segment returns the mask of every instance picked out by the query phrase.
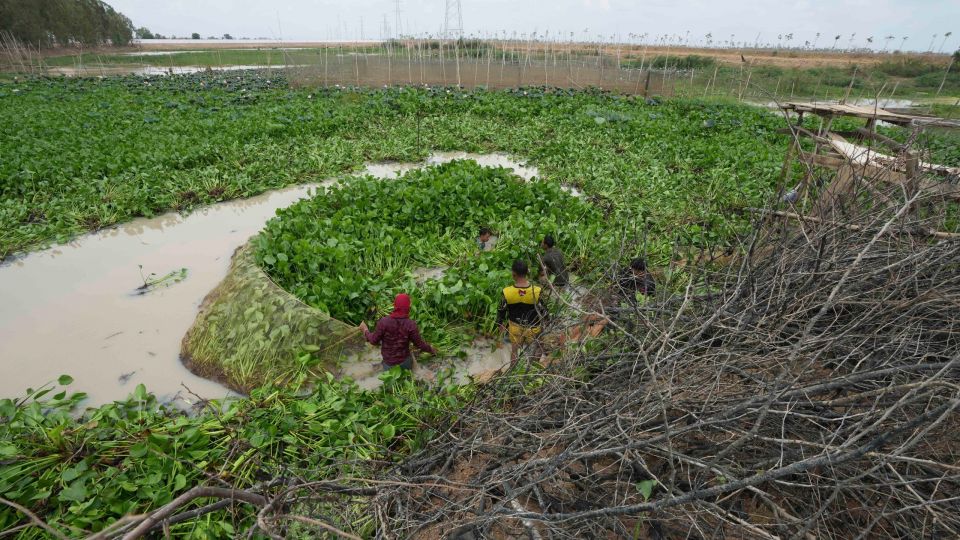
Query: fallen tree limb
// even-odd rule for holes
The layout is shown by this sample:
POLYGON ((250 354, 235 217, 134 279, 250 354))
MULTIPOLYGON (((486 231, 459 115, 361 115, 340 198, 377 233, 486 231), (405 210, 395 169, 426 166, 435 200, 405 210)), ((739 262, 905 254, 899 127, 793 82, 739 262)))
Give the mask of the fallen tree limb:
POLYGON ((14 502, 1 497, 0 498, 0 503, 4 504, 12 508, 25 515, 30 520, 32 524, 42 529, 51 534, 55 537, 62 540, 67 540, 67 537, 60 532, 49 525, 28 509, 14 502))
POLYGON ((123 536, 123 540, 134 540, 141 537, 150 531, 152 527, 171 515, 179 508, 198 498, 218 498, 230 501, 239 501, 259 507, 267 506, 268 502, 266 498, 261 495, 241 490, 212 487, 195 487, 182 494, 166 505, 151 513, 134 529, 123 536))
MULTIPOLYGON (((804 222, 809 222, 845 228, 854 231, 861 231, 865 230, 863 226, 822 219, 817 217, 802 215, 797 213, 786 211, 755 208, 747 208, 746 210, 754 213, 788 218, 804 222)), ((901 229, 890 229, 889 234, 915 234, 947 240, 960 240, 960 233, 953 233, 920 228, 912 229, 901 229)))

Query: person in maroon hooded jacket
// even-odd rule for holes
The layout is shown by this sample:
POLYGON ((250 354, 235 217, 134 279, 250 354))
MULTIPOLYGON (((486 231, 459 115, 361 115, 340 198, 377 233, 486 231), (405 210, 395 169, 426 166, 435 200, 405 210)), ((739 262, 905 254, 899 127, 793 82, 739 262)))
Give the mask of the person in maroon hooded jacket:
POLYGON ((389 316, 381 318, 377 323, 372 333, 364 321, 359 326, 368 342, 381 347, 382 364, 384 371, 399 365, 402 369, 413 370, 413 357, 409 347, 411 343, 424 352, 436 355, 436 350, 421 337, 416 323, 409 318, 411 303, 409 295, 401 293, 396 296, 393 311, 389 316))

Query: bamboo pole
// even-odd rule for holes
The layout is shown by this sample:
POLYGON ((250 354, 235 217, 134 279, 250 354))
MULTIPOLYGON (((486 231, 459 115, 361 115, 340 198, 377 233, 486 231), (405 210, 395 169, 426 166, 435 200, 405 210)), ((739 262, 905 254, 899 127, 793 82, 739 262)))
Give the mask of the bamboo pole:
POLYGON ((710 80, 708 80, 704 93, 704 97, 706 97, 709 89, 713 86, 715 90, 715 84, 717 73, 718 73, 719 65, 716 65, 712 76, 710 80))
POLYGON ((856 77, 858 66, 854 64, 854 70, 852 75, 851 80, 847 88, 843 98, 840 102, 840 104, 846 104, 848 98, 853 86, 856 77))
POLYGON ((485 48, 487 55, 486 83, 485 85, 487 89, 489 89, 490 83, 490 70, 492 58, 493 51, 492 46, 486 46, 485 48))
POLYGON ((454 41, 455 55, 457 82, 458 87, 462 86, 460 65, 459 46, 459 39, 454 41))

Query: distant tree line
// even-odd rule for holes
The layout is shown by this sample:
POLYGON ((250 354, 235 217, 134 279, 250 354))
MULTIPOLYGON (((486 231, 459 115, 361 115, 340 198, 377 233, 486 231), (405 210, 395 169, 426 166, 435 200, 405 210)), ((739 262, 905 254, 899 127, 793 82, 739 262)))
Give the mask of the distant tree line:
POLYGON ((0 0, 0 32, 7 33, 22 42, 45 47, 81 44, 90 46, 111 44, 116 45, 126 45, 133 39, 134 29, 130 19, 101 0, 0 0))
MULTIPOLYGON (((134 34, 136 38, 141 40, 164 39, 168 39, 167 37, 159 33, 154 33, 145 27, 139 27, 134 30, 134 34)), ((234 38, 231 34, 225 33, 222 37, 210 36, 206 39, 213 40, 221 39, 228 40, 233 40, 234 38)), ((195 32, 190 35, 190 39, 202 39, 201 35, 195 32)), ((170 36, 170 39, 176 39, 176 36, 170 36)))

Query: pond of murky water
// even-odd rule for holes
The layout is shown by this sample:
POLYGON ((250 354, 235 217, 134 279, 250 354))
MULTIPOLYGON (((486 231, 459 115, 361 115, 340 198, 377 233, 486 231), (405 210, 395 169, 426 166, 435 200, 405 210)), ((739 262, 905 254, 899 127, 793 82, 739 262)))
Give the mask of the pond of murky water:
POLYGON ((63 75, 72 77, 81 76, 85 77, 94 76, 125 75, 149 76, 193 74, 209 70, 216 71, 265 70, 304 67, 300 65, 240 65, 218 66, 111 66, 87 65, 82 66, 69 66, 51 67, 46 70, 47 75, 63 75))
MULTIPOLYGON (((0 378, 0 397, 21 396, 27 387, 37 387, 67 373, 75 378, 72 390, 88 392, 92 406, 124 398, 141 382, 164 400, 191 402, 187 388, 207 399, 228 396, 226 387, 191 374, 179 361, 180 341, 196 317, 200 301, 224 278, 233 252, 261 229, 277 210, 305 197, 320 183, 276 190, 255 197, 216 204, 185 216, 175 213, 134 221, 80 237, 70 243, 31 253, 0 266, 0 363, 5 377, 0 378), (157 287, 141 295, 135 291, 151 273, 160 276, 186 267, 186 279, 157 287)), ((427 165, 468 157, 485 166, 508 166, 527 181, 538 175, 537 168, 527 167, 503 154, 475 155, 459 152, 431 154, 427 165)), ((468 360, 456 362, 461 374, 493 370, 505 363, 502 350, 484 345, 468 351, 468 360)), ((369 164, 363 172, 387 180, 424 164, 369 164)), ((374 385, 376 373, 368 372, 369 358, 356 360, 350 372, 374 385)))

